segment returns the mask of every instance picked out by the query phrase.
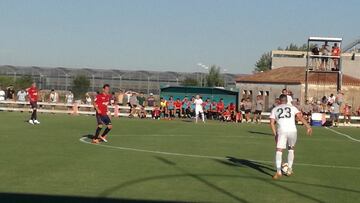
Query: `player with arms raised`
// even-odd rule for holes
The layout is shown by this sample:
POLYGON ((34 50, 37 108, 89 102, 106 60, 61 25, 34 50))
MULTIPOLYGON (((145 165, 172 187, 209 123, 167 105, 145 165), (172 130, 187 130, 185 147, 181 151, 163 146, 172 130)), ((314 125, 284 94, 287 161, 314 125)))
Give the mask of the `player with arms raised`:
POLYGON ((270 119, 270 123, 272 131, 276 141, 276 153, 275 160, 277 172, 273 177, 273 179, 279 179, 282 175, 281 169, 282 161, 282 151, 287 148, 288 150, 288 167, 287 174, 289 176, 293 174, 292 167, 294 159, 294 150, 297 138, 297 130, 295 122, 295 117, 297 117, 304 125, 307 129, 307 134, 310 135, 312 134, 312 129, 311 127, 302 116, 301 112, 297 108, 293 106, 288 104, 287 95, 283 94, 279 97, 281 104, 275 107, 271 112, 270 119), (274 124, 277 123, 277 126, 274 124))
POLYGON ((37 107, 38 95, 38 91, 36 87, 36 83, 34 81, 31 86, 32 87, 30 87, 26 89, 28 96, 28 97, 32 111, 31 117, 29 121, 28 122, 33 125, 36 124, 40 124, 40 123, 37 119, 37 107))
POLYGON ((96 111, 97 127, 95 134, 93 138, 92 143, 96 144, 102 141, 107 142, 106 136, 112 128, 111 120, 110 119, 107 113, 108 113, 108 106, 110 101, 111 95, 109 94, 110 90, 110 86, 106 83, 103 87, 103 92, 97 95, 94 101, 94 107, 96 111), (106 125, 107 127, 104 131, 100 137, 99 135, 102 129, 103 125, 106 125))

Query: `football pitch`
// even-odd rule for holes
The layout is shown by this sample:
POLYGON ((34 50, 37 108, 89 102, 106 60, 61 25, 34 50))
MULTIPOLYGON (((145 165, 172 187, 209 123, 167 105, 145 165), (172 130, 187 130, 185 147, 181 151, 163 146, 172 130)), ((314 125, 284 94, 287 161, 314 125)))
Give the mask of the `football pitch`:
POLYGON ((290 177, 283 176, 280 180, 271 180, 274 173, 274 153, 275 143, 268 124, 240 124, 211 121, 205 124, 181 120, 165 121, 119 118, 113 119, 113 129, 108 136, 109 143, 95 145, 89 143, 88 135, 94 132, 96 125, 94 116, 76 116, 43 114, 39 115, 40 125, 32 126, 24 121, 30 116, 26 113, 0 112, 0 202, 222 202, 359 202, 360 194, 360 128, 337 128, 333 131, 323 128, 315 128, 312 137, 306 136, 304 128, 299 126, 298 140, 295 153, 294 175, 290 177))

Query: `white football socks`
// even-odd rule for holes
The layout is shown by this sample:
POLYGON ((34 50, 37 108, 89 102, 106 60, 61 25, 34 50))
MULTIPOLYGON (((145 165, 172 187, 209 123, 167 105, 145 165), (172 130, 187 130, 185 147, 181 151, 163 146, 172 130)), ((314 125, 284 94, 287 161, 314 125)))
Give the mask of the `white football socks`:
POLYGON ((291 168, 292 168, 293 163, 294 159, 294 150, 288 150, 288 167, 291 168))
POLYGON ((276 151, 276 165, 277 173, 281 173, 281 169, 282 157, 282 152, 280 151, 276 151))

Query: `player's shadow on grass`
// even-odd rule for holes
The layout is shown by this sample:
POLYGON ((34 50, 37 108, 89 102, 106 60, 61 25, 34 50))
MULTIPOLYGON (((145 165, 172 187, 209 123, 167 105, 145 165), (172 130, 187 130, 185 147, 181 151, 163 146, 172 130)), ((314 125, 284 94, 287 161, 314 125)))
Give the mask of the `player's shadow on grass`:
POLYGON ((187 119, 183 118, 185 119, 181 119, 182 122, 191 123, 195 122, 191 119, 187 119))
POLYGON ((229 166, 240 167, 247 167, 255 170, 266 175, 271 176, 273 175, 269 172, 276 172, 274 169, 263 163, 258 162, 245 159, 240 159, 228 156, 228 157, 225 158, 228 160, 215 160, 218 162, 229 166))
MULTIPOLYGON (((164 163, 179 170, 180 174, 167 174, 155 176, 140 177, 137 179, 130 180, 122 183, 118 185, 107 189, 103 191, 100 195, 100 197, 105 197, 110 196, 116 192, 118 192, 125 188, 135 188, 143 183, 161 180, 167 180, 171 182, 172 179, 180 180, 182 178, 186 178, 191 177, 218 191, 219 192, 227 195, 237 202, 247 202, 246 200, 235 195, 227 191, 223 188, 217 186, 211 182, 207 181, 208 177, 228 178, 231 181, 235 181, 235 179, 238 179, 262 181, 278 189, 282 189, 311 201, 323 203, 325 201, 301 192, 283 184, 293 185, 293 188, 295 188, 299 185, 306 186, 314 188, 327 189, 333 192, 347 192, 350 194, 360 194, 360 190, 345 188, 331 185, 327 185, 315 184, 306 182, 294 181, 275 181, 268 177, 261 177, 253 176, 249 174, 243 174, 233 175, 214 173, 207 173, 201 174, 188 172, 182 168, 178 167, 176 163, 168 159, 161 157, 154 157, 164 163)), ((241 162, 256 168, 254 165, 258 165, 258 163, 252 161, 249 165, 249 160, 241 162)), ((230 160, 227 164, 227 166, 231 164, 230 160)), ((268 169, 273 170, 266 166, 264 167, 268 169)), ((239 158, 234 160, 240 160, 239 158)))
POLYGON ((156 159, 164 163, 173 167, 177 170, 184 174, 186 176, 190 177, 215 190, 229 197, 238 202, 242 202, 244 203, 248 202, 246 200, 239 197, 220 187, 210 182, 206 179, 202 177, 192 173, 176 165, 176 163, 170 160, 159 156, 155 156, 156 159))
POLYGON ((34 194, 12 193, 0 193, 0 198, 1 202, 28 203, 49 203, 47 202, 56 203, 111 203, 162 203, 166 202, 179 203, 179 201, 152 200, 136 199, 111 198, 95 197, 82 197, 76 196, 54 195, 34 194))
POLYGON ((271 136, 274 134, 264 132, 256 131, 249 130, 248 132, 252 134, 264 135, 271 136))
POLYGON ((86 134, 82 136, 84 138, 93 139, 94 135, 90 134, 86 134))

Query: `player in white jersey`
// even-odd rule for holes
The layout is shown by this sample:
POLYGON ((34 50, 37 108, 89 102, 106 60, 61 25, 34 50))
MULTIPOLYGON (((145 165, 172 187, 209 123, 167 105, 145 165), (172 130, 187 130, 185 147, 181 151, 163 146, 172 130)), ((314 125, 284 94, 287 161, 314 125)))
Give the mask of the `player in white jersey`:
POLYGON ((274 179, 279 179, 282 175, 281 169, 282 161, 282 151, 287 148, 288 150, 288 166, 289 168, 286 175, 292 175, 292 167, 294 159, 294 150, 297 138, 297 130, 295 122, 295 117, 297 117, 304 125, 307 129, 307 134, 310 135, 312 134, 312 129, 311 127, 302 116, 301 112, 295 107, 291 105, 287 104, 287 95, 282 94, 279 99, 281 104, 277 106, 271 111, 270 120, 271 128, 276 141, 276 149, 275 162, 277 171, 273 178, 274 179), (275 122, 277 125, 276 127, 275 122))
POLYGON ((203 101, 198 94, 197 96, 196 94, 196 97, 194 101, 195 107, 195 115, 196 123, 198 122, 198 118, 200 113, 201 113, 202 119, 202 120, 205 124, 203 107, 202 104, 203 106, 203 101))

